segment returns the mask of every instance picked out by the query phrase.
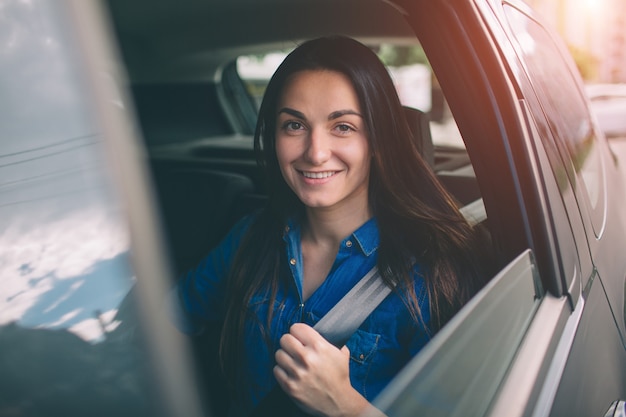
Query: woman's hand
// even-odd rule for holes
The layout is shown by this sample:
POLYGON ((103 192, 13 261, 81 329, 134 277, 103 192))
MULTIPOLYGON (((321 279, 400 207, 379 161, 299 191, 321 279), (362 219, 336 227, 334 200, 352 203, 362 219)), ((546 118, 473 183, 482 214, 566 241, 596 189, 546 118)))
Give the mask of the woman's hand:
POLYGON ((368 401, 351 386, 349 375, 349 361, 350 353, 347 347, 339 349, 325 340, 318 332, 308 325, 301 323, 297 323, 292 326, 289 333, 282 336, 280 340, 280 348, 275 355, 277 364, 274 369, 274 375, 282 388, 306 412, 321 416, 359 416, 371 407, 368 401))

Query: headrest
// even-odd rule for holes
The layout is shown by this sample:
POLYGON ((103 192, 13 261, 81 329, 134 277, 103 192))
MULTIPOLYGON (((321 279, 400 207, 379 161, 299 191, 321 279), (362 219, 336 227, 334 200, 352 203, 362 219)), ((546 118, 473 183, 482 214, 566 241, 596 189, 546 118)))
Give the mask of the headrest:
POLYGON ((434 148, 430 128, 430 119, 427 113, 417 109, 405 106, 404 107, 405 115, 417 146, 422 156, 430 167, 434 169, 434 148))

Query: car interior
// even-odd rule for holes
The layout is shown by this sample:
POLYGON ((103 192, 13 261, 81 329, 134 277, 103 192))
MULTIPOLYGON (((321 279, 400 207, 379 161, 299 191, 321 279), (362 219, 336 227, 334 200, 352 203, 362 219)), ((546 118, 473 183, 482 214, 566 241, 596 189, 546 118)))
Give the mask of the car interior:
MULTIPOLYGON (((378 50, 391 47, 398 56, 419 48, 419 43, 399 11, 392 4, 369 0, 366 8, 352 2, 318 4, 311 13, 298 9, 294 16, 308 16, 294 25, 289 16, 270 16, 273 7, 260 7, 253 2, 237 1, 235 7, 226 2, 186 1, 205 21, 191 22, 186 14, 176 20, 177 6, 162 4, 156 7, 139 8, 143 1, 126 2, 110 0, 111 13, 129 78, 132 99, 148 153, 150 165, 175 269, 179 273, 191 267, 219 241, 235 221, 263 204, 265 191, 262 176, 258 169, 253 149, 253 137, 258 105, 266 79, 249 81, 242 79, 237 63, 243 57, 259 57, 279 51, 288 51, 304 39, 338 33, 354 37, 378 50), (350 14, 349 23, 314 15, 327 8, 332 15, 350 14), (233 15, 234 26, 224 27, 228 13, 233 15), (380 27, 371 25, 372 17, 380 15, 380 27), (213 15, 221 15, 220 22, 210 20, 213 15), (263 21, 284 23, 263 25, 263 21)), ((405 112, 422 153, 444 185, 462 207, 480 199, 480 192, 468 155, 433 75, 429 74, 421 93, 429 103, 422 109, 406 104, 405 112)))
MULTIPOLYGON (((446 188, 456 199, 463 213, 474 222, 487 222, 479 186, 471 162, 453 118, 415 35, 404 19, 402 9, 390 2, 363 0, 302 2, 238 0, 163 2, 108 0, 111 20, 128 77, 128 88, 147 151, 147 157, 175 277, 194 266, 225 234, 236 221, 264 204, 266 192, 253 150, 253 137, 259 100, 271 73, 267 68, 262 76, 250 76, 244 65, 245 61, 257 64, 270 55, 286 53, 303 40, 330 34, 349 35, 372 47, 389 66, 400 89, 401 75, 412 69, 422 71, 417 75, 407 75, 403 91, 417 91, 419 100, 413 97, 403 100, 406 114, 422 154, 446 188), (397 63, 404 67, 394 72, 397 63)), ((222 415, 225 405, 219 402, 221 385, 216 375, 215 348, 207 347, 216 337, 213 331, 194 346, 210 377, 205 379, 212 393, 216 415, 222 415)))
MULTIPOLYGON (((203 259, 237 221, 268 204, 270 192, 256 158, 253 141, 259 104, 275 67, 301 42, 323 36, 345 34, 372 48, 389 70, 404 108, 396 109, 408 122, 415 145, 470 224, 485 232, 486 260, 471 258, 485 268, 484 286, 435 332, 414 356, 408 348, 398 356, 406 365, 396 372, 376 352, 389 348, 386 335, 364 332, 365 324, 351 340, 351 363, 364 375, 375 362, 391 379, 376 397, 364 392, 373 406, 388 416, 556 416, 619 415, 626 390, 626 329, 624 320, 626 260, 623 256, 625 228, 623 160, 609 146, 593 117, 566 47, 525 0, 141 0, 63 1, 11 0, 0 2, 3 101, 1 202, 4 252, 0 256, 4 293, 0 319, 0 415, 84 415, 217 416, 234 415, 228 382, 240 382, 223 374, 218 352, 223 323, 206 323, 203 333, 186 336, 171 303, 176 280, 203 259)), ((350 314, 332 313, 317 321, 317 313, 274 316, 281 325, 301 319, 326 324, 320 333, 332 342, 333 333, 353 334, 348 316, 378 305, 367 297, 348 299, 350 314)), ((398 328, 401 348, 412 335, 390 308, 369 322, 398 328)), ((372 269, 349 293, 383 296, 372 269)))

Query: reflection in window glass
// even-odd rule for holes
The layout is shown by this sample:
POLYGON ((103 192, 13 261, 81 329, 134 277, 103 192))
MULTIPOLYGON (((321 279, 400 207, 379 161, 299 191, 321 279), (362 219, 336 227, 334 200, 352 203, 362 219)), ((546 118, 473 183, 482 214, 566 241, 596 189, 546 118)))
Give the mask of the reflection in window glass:
POLYGON ((0 85, 3 120, 0 127, 0 282, 0 416, 157 416, 160 403, 154 384, 155 379, 148 362, 150 357, 140 330, 133 291, 134 276, 129 257, 130 244, 123 206, 110 181, 111 167, 106 164, 101 136, 88 110, 91 106, 77 66, 76 47, 69 39, 66 21, 60 21, 58 13, 46 13, 49 2, 4 1, 1 6, 7 33, 14 33, 21 46, 3 52, 0 68, 0 85))
MULTIPOLYGON (((138 328, 139 324, 132 290, 134 279, 129 257, 130 241, 119 203, 111 191, 103 172, 102 150, 95 135, 85 135, 73 140, 61 140, 54 135, 40 136, 25 124, 16 123, 24 137, 33 134, 41 141, 38 147, 23 142, 21 151, 7 153, 6 141, 0 145, 0 174, 5 186, 0 195, 0 375, 0 411, 15 410, 16 415, 152 416, 155 397, 143 339, 138 328)), ((39 102, 39 110, 46 104, 39 102)))
MULTIPOLYGON (((564 77, 572 77, 569 67, 563 65, 563 60, 552 58, 560 55, 560 51, 549 34, 536 22, 514 8, 505 7, 507 16, 522 54, 529 67, 528 74, 534 86, 536 94, 542 98, 546 104, 543 110, 549 124, 548 128, 557 142, 557 147, 562 150, 561 155, 570 182, 591 208, 594 226, 597 234, 601 230, 604 219, 604 208, 603 199, 604 181, 601 156, 598 149, 594 129, 590 119, 585 99, 580 91, 568 88, 572 83, 558 82, 564 77)), ((561 167, 553 166, 558 179, 561 167)), ((547 137, 543 136, 544 141, 550 141, 547 137)), ((547 148, 554 147, 548 143, 547 148)))

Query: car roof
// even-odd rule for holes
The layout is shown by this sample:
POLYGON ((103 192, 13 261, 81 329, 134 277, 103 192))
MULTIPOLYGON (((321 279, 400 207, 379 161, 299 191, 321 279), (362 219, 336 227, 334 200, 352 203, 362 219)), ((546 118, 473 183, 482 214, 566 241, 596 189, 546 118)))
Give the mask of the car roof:
POLYGON ((331 34, 341 34, 351 36, 366 42, 389 40, 396 42, 416 42, 415 36, 403 16, 404 10, 388 1, 380 0, 215 0, 181 0, 174 2, 142 0, 108 0, 115 28, 130 78, 136 82, 184 80, 213 78, 218 68, 242 54, 262 53, 271 50, 292 48, 304 39, 331 34))

